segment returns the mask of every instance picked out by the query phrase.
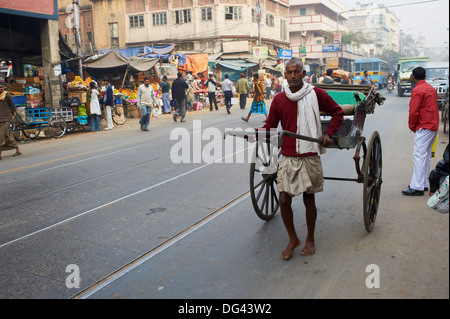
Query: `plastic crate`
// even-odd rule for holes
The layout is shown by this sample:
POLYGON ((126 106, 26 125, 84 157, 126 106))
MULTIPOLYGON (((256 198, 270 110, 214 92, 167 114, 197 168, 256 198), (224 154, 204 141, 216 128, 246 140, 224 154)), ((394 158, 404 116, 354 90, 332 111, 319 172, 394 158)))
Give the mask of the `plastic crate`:
POLYGON ((122 102, 122 98, 120 97, 115 97, 114 99, 114 103, 115 105, 120 104, 121 106, 122 102))
POLYGON ((72 108, 66 107, 60 107, 58 108, 52 108, 52 115, 54 115, 58 118, 60 117, 64 118, 66 122, 74 121, 73 120, 73 113, 72 108))
POLYGON ((16 106, 21 105, 25 105, 27 101, 26 100, 26 96, 24 95, 20 96, 13 96, 13 101, 15 105, 16 106))
POLYGON ((51 108, 28 108, 27 111, 27 115, 28 123, 33 124, 38 124, 47 123, 49 119, 51 116, 51 108))

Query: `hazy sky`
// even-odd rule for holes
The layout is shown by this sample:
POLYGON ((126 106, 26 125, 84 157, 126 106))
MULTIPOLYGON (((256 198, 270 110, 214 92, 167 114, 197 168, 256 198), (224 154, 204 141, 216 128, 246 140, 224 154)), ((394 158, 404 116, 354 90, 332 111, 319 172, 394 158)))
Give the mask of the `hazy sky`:
POLYGON ((449 0, 439 0, 431 2, 428 0, 339 0, 352 10, 357 2, 364 3, 383 4, 389 8, 400 20, 400 28, 406 33, 412 34, 416 37, 421 36, 425 36, 425 47, 439 47, 448 46, 449 38, 449 31, 446 29, 449 28, 449 0))

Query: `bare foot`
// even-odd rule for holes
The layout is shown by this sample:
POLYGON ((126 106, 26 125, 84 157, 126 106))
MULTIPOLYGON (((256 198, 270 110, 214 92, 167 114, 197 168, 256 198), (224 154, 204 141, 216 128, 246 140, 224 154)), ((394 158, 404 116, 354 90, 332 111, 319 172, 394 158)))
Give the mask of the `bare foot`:
POLYGON ((315 249, 314 240, 312 240, 306 239, 305 245, 301 253, 301 255, 308 256, 313 255, 315 253, 315 249))
POLYGON ((292 242, 290 241, 287 246, 285 250, 283 251, 281 255, 283 259, 288 260, 292 257, 294 249, 298 247, 300 244, 301 243, 300 240, 297 239, 296 241, 292 242))

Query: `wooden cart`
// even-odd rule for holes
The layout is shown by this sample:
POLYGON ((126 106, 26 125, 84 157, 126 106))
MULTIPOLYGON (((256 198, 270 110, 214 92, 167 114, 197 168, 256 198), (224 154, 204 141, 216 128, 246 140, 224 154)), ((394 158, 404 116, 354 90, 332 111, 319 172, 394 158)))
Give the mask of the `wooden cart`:
MULTIPOLYGON (((382 150, 380 136, 377 131, 373 132, 368 142, 362 134, 366 115, 374 112, 376 104, 381 105, 385 99, 370 86, 358 85, 316 85, 327 91, 330 96, 344 109, 344 120, 336 133, 332 138, 332 145, 328 148, 347 149, 356 149, 353 157, 357 176, 355 178, 323 177, 329 180, 350 181, 363 184, 363 214, 366 231, 371 232, 374 226, 377 214, 382 182, 382 150), (360 165, 360 154, 362 148, 363 161, 360 165)), ((271 220, 279 208, 278 194, 276 190, 277 172, 277 165, 282 141, 284 136, 321 143, 321 140, 286 131, 277 132, 268 137, 266 132, 259 132, 250 133, 246 132, 240 133, 230 132, 226 134, 253 139, 250 135, 254 134, 258 136, 250 169, 250 188, 251 198, 255 212, 260 218, 266 221, 271 220)), ((321 120, 324 132, 327 128, 331 118, 323 113, 321 120)))

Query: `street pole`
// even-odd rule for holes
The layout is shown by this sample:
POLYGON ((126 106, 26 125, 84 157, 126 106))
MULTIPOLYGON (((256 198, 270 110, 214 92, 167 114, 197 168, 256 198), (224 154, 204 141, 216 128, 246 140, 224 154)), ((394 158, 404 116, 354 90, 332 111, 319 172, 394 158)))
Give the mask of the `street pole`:
POLYGON ((79 4, 79 0, 73 0, 74 20, 75 40, 77 50, 76 51, 77 56, 79 60, 79 68, 80 78, 83 79, 82 62, 81 38, 80 35, 80 15, 79 4))
MULTIPOLYGON (((260 47, 261 45, 261 24, 262 10, 262 6, 261 1, 263 0, 258 0, 256 4, 256 18, 258 26, 258 39, 257 46, 260 47)), ((259 57, 259 69, 261 69, 261 60, 259 57)))

